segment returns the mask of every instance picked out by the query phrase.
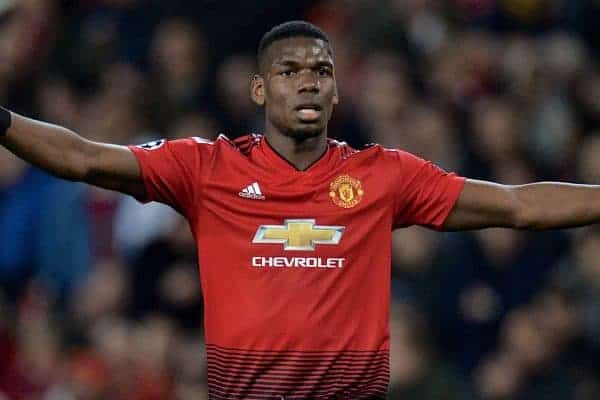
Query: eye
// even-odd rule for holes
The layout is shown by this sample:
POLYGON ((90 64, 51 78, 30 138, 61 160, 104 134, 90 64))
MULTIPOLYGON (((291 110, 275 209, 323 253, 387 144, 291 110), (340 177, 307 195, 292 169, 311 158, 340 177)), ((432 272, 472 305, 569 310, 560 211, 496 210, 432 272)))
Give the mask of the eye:
POLYGON ((291 70, 284 70, 280 72, 279 75, 286 77, 290 77, 294 75, 295 73, 295 71, 291 70))
POLYGON ((331 76, 332 74, 331 69, 328 67, 322 67, 318 69, 318 75, 321 76, 331 76))

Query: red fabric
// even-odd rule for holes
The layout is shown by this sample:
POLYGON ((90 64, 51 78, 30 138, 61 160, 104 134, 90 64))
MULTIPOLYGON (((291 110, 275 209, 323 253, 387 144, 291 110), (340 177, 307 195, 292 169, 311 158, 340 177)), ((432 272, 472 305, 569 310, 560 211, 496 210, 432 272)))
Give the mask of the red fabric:
MULTIPOLYGON (((355 398, 368 394, 376 398, 384 398, 389 376, 389 340, 388 313, 390 298, 391 233, 395 226, 419 224, 440 228, 455 202, 463 185, 463 180, 409 154, 376 146, 360 151, 332 140, 326 153, 305 171, 298 171, 273 150, 262 136, 248 136, 232 142, 222 136, 212 144, 193 139, 173 141, 153 150, 131 147, 141 164, 149 200, 164 201, 187 215, 199 249, 202 290, 204 294, 209 390, 219 398, 261 398, 281 396, 355 398), (281 231, 289 219, 314 220, 311 235, 319 228, 331 232, 344 227, 338 243, 314 244, 314 248, 285 248, 283 243, 267 243, 260 239, 261 226, 275 226, 281 231), (341 179, 348 181, 346 202, 340 200, 341 190, 335 183, 341 179), (264 198, 243 196, 255 182, 264 198), (332 266, 332 268, 310 267, 305 265, 332 266)), ((307 240, 294 236, 305 246, 307 240)))
POLYGON ((171 205, 183 214, 189 216, 195 212, 193 205, 195 204, 196 180, 201 167, 200 163, 205 160, 201 155, 203 148, 198 145, 197 139, 191 138, 165 142, 154 149, 148 150, 138 146, 130 146, 142 168, 143 177, 147 193, 147 199, 138 199, 142 201, 156 201, 171 205))
POLYGON ((445 220, 451 211, 464 185, 465 179, 453 173, 448 173, 432 163, 406 152, 400 151, 389 151, 395 160, 389 170, 396 172, 395 179, 395 226, 399 227, 413 225, 421 225, 440 230, 445 220))

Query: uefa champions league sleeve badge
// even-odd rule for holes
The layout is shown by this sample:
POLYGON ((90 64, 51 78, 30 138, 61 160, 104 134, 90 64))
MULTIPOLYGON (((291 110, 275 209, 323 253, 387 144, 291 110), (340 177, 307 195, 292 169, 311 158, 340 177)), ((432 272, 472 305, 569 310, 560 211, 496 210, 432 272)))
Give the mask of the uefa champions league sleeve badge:
POLYGON ((166 143, 166 139, 159 139, 161 140, 156 140, 148 142, 147 143, 136 146, 137 147, 146 150, 155 150, 161 147, 166 143))

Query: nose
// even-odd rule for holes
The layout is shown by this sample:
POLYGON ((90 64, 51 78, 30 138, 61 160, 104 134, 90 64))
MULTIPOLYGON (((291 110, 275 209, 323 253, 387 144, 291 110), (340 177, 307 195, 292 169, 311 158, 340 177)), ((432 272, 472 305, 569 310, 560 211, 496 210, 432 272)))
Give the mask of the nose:
POLYGON ((314 72, 310 70, 306 71, 306 70, 299 73, 299 93, 306 92, 317 92, 320 90, 320 86, 318 78, 314 72))

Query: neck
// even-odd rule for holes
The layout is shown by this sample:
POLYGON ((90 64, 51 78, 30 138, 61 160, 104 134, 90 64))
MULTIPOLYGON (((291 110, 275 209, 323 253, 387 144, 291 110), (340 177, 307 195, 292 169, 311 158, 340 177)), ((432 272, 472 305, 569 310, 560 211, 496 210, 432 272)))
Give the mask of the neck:
POLYGON ((297 169, 301 171, 305 170, 318 160, 326 152, 327 146, 327 136, 326 131, 319 135, 314 137, 302 139, 297 139, 286 136, 278 132, 277 133, 267 130, 265 136, 268 143, 277 153, 291 164, 297 169))

